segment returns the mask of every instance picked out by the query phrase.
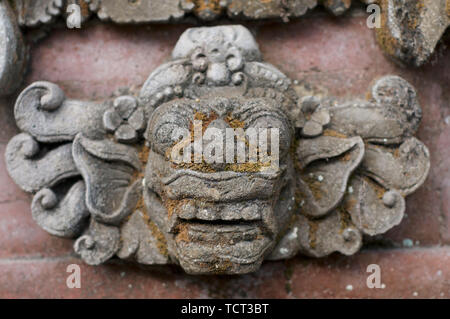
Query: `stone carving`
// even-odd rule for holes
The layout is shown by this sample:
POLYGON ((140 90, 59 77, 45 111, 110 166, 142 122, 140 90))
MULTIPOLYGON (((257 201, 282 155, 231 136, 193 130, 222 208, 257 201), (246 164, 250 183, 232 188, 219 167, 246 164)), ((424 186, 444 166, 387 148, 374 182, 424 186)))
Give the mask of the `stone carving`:
POLYGON ((26 55, 25 44, 18 26, 14 12, 10 7, 8 1, 0 1, 0 96, 11 94, 18 88, 22 81, 22 76, 25 70, 26 62, 26 55))
POLYGON ((316 7, 321 3, 333 13, 339 15, 345 12, 351 5, 352 0, 327 0, 323 1, 315 0, 293 0, 289 1, 277 0, 262 1, 258 0, 192 0, 146 1, 132 2, 125 0, 113 1, 92 0, 90 8, 97 13, 100 19, 105 20, 111 20, 118 23, 155 22, 174 20, 178 20, 193 15, 202 20, 212 20, 224 16, 233 19, 239 18, 252 19, 257 19, 280 18, 286 20, 292 17, 298 17, 304 15, 307 11, 316 7))
POLYGON ((37 26, 41 24, 47 24, 52 22, 60 15, 64 12, 64 8, 65 0, 35 0, 31 1, 25 0, 15 0, 16 11, 18 14, 18 18, 19 24, 25 26, 29 27, 33 27, 37 26))
MULTIPOLYGON (((12 93, 21 82, 21 77, 25 70, 26 54, 21 33, 18 28, 17 23, 23 28, 33 28, 54 22, 61 16, 68 17, 67 9, 69 5, 76 4, 80 6, 81 19, 82 23, 95 13, 100 19, 119 23, 155 23, 179 21, 191 21, 193 16, 202 21, 208 21, 225 17, 232 19, 281 19, 286 22, 291 18, 300 17, 319 5, 323 6, 335 15, 341 15, 350 8, 353 0, 174 0, 143 0, 139 1, 119 0, 115 1, 97 0, 12 0, 17 18, 10 9, 7 0, 0 3, 0 48, 0 96, 12 93)), ((359 0, 366 4, 378 3, 381 8, 382 27, 376 30, 378 41, 387 54, 401 62, 416 66, 420 66, 427 62, 450 22, 450 0, 405 1, 393 0, 359 0)), ((128 129, 128 135, 132 132, 128 129)))
POLYGON ((352 0, 294 0, 290 1, 278 0, 261 1, 257 0, 147 0, 138 1, 120 0, 115 1, 103 0, 37 0, 33 1, 21 0, 14 0, 20 25, 29 27, 33 27, 43 24, 52 23, 55 18, 65 13, 66 6, 74 3, 81 6, 83 17, 87 17, 94 11, 101 20, 109 20, 119 23, 133 23, 166 22, 176 20, 187 19, 192 15, 202 20, 208 21, 224 16, 234 19, 257 19, 280 18, 286 20, 291 17, 299 17, 320 4, 336 15, 341 15, 351 6, 352 0))
MULTIPOLYGON (((181 36, 172 53, 172 60, 162 65, 151 74, 137 96, 123 96, 101 103, 69 100, 57 85, 46 82, 35 82, 21 93, 15 105, 15 118, 22 133, 11 140, 6 151, 7 168, 14 181, 25 191, 33 193, 32 214, 38 224, 52 235, 76 238, 74 249, 87 264, 98 265, 114 257, 149 265, 177 264, 190 274, 240 274, 256 271, 263 261, 290 258, 299 253, 320 258, 334 252, 350 255, 356 253, 363 244, 363 235, 372 236, 384 233, 401 222, 405 209, 405 196, 414 192, 424 181, 431 166, 427 147, 414 137, 422 116, 414 88, 404 80, 394 75, 375 80, 368 99, 343 102, 311 96, 297 96, 289 79, 273 66, 263 61, 256 42, 247 28, 237 25, 189 29, 181 36), (198 162, 176 162, 171 154, 179 144, 178 130, 205 132, 204 147, 211 146, 206 134, 211 127, 221 132, 229 129, 276 128, 280 139, 270 138, 269 143, 279 148, 279 166, 269 171, 264 162, 236 161, 234 154, 231 162, 208 162, 202 156, 198 162)), ((239 139, 230 139, 233 153, 239 139)), ((248 138, 244 137, 243 146, 248 145, 248 138)))
POLYGON ((382 8, 382 27, 376 30, 377 40, 385 51, 391 56, 400 61, 415 66, 420 66, 426 63, 435 50, 436 46, 447 28, 450 26, 450 0, 398 1, 400 0, 378 0, 382 8))

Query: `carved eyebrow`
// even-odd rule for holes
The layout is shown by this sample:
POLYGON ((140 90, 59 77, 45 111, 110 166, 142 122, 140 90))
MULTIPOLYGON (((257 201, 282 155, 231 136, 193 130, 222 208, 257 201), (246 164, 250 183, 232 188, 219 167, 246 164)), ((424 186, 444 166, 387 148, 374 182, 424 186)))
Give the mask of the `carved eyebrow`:
POLYGON ((170 114, 182 115, 184 116, 193 115, 195 111, 191 104, 187 103, 172 103, 170 104, 164 105, 156 109, 150 117, 149 123, 152 126, 156 125, 159 126, 168 122, 165 118, 170 114))
POLYGON ((277 119, 286 124, 287 123, 287 119, 280 109, 272 108, 267 109, 267 108, 258 107, 255 109, 255 104, 247 104, 243 106, 243 107, 233 111, 231 114, 237 118, 244 122, 252 122, 263 116, 268 116, 273 117, 277 119))

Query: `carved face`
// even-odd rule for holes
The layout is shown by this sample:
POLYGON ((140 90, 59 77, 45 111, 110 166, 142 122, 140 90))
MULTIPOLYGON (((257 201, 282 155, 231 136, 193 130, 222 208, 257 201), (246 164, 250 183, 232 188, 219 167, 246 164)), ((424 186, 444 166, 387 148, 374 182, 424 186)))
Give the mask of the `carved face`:
MULTIPOLYGON (((256 270, 273 246, 277 237, 289 219, 290 199, 292 170, 288 153, 291 143, 291 128, 288 120, 282 111, 276 106, 275 101, 268 99, 216 98, 195 102, 191 100, 179 100, 161 105, 154 113, 150 121, 147 133, 152 144, 145 176, 147 197, 148 211, 159 216, 151 216, 165 235, 171 251, 176 252, 174 257, 188 273, 243 273, 256 270), (261 162, 251 163, 226 163, 226 149, 237 150, 238 139, 226 139, 226 130, 239 129, 248 130, 249 128, 262 129, 277 129, 279 133, 279 144, 280 164, 276 169, 269 172, 261 162), (201 121, 203 133, 212 128, 223 132, 224 148, 223 163, 208 163, 203 160, 199 163, 175 163, 169 155, 179 140, 174 132, 181 131, 193 131, 194 121, 201 121), (155 197, 159 197, 159 210, 155 206, 155 197), (275 215, 275 206, 281 207, 275 215), (279 199, 283 192, 284 202, 279 199), (233 143, 231 149, 229 143, 233 143)), ((211 140, 204 138, 202 144, 206 151, 211 140)), ((245 142, 248 147, 248 136, 245 142)))

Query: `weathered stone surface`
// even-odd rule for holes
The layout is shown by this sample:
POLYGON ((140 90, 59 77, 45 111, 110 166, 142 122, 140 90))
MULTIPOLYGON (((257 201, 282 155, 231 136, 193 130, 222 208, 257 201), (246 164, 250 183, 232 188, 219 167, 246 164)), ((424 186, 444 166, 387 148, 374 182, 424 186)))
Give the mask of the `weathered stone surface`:
POLYGON ((89 226, 84 235, 77 239, 74 245, 75 252, 80 255, 87 264, 92 265, 100 265, 113 257, 120 247, 120 231, 118 227, 106 225, 95 221, 95 219, 91 218, 89 226))
MULTIPOLYGON (((117 23, 154 23, 180 21, 190 21, 192 16, 204 21, 226 17, 230 19, 269 19, 280 18, 287 22, 290 17, 299 17, 320 4, 336 15, 340 15, 348 10, 352 4, 352 0, 301 0, 289 1, 273 0, 269 1, 251 0, 216 0, 212 1, 192 0, 151 1, 147 0, 130 2, 126 0, 113 1, 91 0, 39 0, 33 1, 13 0, 18 22, 21 26, 34 28, 43 24, 53 23, 60 15, 70 20, 70 5, 79 5, 81 23, 86 21, 94 11, 100 19, 113 21, 117 23)), ((381 28, 376 29, 378 42, 388 55, 403 63, 418 66, 425 64, 431 57, 444 32, 450 24, 449 1, 445 0, 410 2, 391 0, 362 0, 367 4, 377 3, 381 8, 381 28)), ((5 52, 0 53, 0 64, 4 66, 0 70, 0 95, 9 94, 15 91, 20 84, 26 65, 25 48, 12 11, 3 9, 10 12, 0 19, 0 23, 5 24, 4 31, 0 36, 0 41, 11 39, 4 47, 5 52)), ((131 126, 118 127, 115 132, 117 140, 134 142, 138 136, 131 126)), ((320 126, 312 120, 304 126, 304 134, 317 135, 321 132, 320 126)), ((240 75, 235 75, 235 81, 239 81, 240 75)), ((9 5, 5 2, 1 7, 5 8, 9 5)))
POLYGON ((103 126, 101 124, 101 116, 107 106, 101 104, 71 100, 67 100, 63 92, 57 85, 47 82, 35 82, 23 91, 18 98, 15 107, 15 116, 18 127, 23 131, 28 133, 40 142, 55 143, 73 140, 76 135, 81 132, 91 136, 95 136, 104 132, 103 126))
POLYGON ((30 192, 35 192, 45 188, 51 187, 56 185, 65 179, 74 177, 79 175, 72 156, 72 148, 70 144, 66 144, 49 151, 45 150, 41 150, 40 146, 34 138, 26 133, 23 133, 13 138, 8 145, 6 152, 6 162, 9 174, 18 185, 24 190, 30 192), (30 179, 29 176, 35 176, 39 178, 30 179))
POLYGON ((41 24, 46 24, 50 23, 54 21, 55 17, 59 16, 63 11, 65 0, 35 0, 31 1, 25 0, 14 0, 16 11, 18 15, 18 20, 20 24, 24 26, 33 27, 37 26, 41 24))
POLYGON ((450 26, 450 13, 449 9, 450 5, 448 0, 401 1, 393 0, 379 0, 382 10, 382 15, 381 19, 382 27, 376 30, 377 39, 382 48, 391 56, 399 61, 416 66, 420 66, 427 62, 434 51, 445 30, 450 26))
POLYGON ((92 0, 90 6, 93 11, 97 11, 99 18, 103 20, 111 20, 117 23, 132 23, 155 22, 165 22, 174 19, 179 19, 184 16, 185 12, 179 5, 180 0, 148 1, 149 0, 131 2, 127 0, 110 1, 100 0, 92 0))
MULTIPOLYGON (((16 105, 16 118, 23 133, 11 142, 7 156, 12 157, 20 155, 16 140, 27 136, 31 161, 38 150, 63 142, 73 150, 70 154, 85 185, 85 202, 91 221, 86 233, 76 241, 75 250, 88 264, 101 264, 115 255, 147 264, 177 263, 186 271, 193 274, 236 274, 256 271, 264 259, 283 259, 299 253, 319 257, 338 251, 344 254, 354 254, 362 245, 362 233, 379 235, 399 223, 405 208, 403 197, 423 183, 429 169, 429 155, 425 146, 413 137, 422 115, 413 87, 400 77, 387 76, 377 80, 372 86, 368 99, 339 102, 323 97, 307 98, 294 90, 290 79, 273 66, 263 61, 258 46, 249 31, 241 26, 188 29, 181 37, 173 52, 173 59, 155 70, 143 86, 137 98, 127 94, 106 103, 90 103, 66 99, 60 88, 48 82, 41 82, 30 86, 21 94, 16 105), (278 128, 280 163, 273 172, 257 162, 252 166, 204 162, 179 165, 170 155, 177 142, 174 130, 195 128, 193 120, 204 119, 207 128, 278 128), (382 168, 372 164, 372 158, 381 157, 384 165, 399 172, 412 172, 409 179, 383 174, 382 168), (132 127, 138 139, 129 140, 110 133, 124 125, 132 127), (361 219, 370 204, 377 213, 367 226, 361 219), (310 135, 305 128, 312 121, 321 129, 310 135), (371 182, 361 188, 352 181, 371 178, 371 182), (366 194, 352 202, 353 194, 366 194), (76 116, 84 116, 85 120, 72 120, 76 116), (376 145, 384 145, 378 155, 376 145), (366 150, 372 150, 371 155, 365 158, 366 150), (392 150, 393 157, 385 151, 392 150)), ((46 182, 36 200, 51 209, 66 204, 65 196, 54 196, 62 186, 46 182)), ((73 222, 68 221, 62 229, 77 230, 86 215, 72 210, 73 222)), ((31 182, 42 180, 41 172, 31 172, 28 177, 31 182)), ((43 216, 42 225, 48 225, 41 208, 35 215, 43 216)), ((50 232, 55 228, 50 220, 50 232)))
POLYGON ((85 204, 85 187, 83 181, 79 181, 72 186, 63 199, 59 199, 60 194, 56 194, 50 189, 43 189, 35 195, 32 204, 32 215, 35 222, 52 235, 71 238, 80 235, 85 225, 86 217, 90 216, 85 204))
POLYGON ((17 23, 16 17, 8 2, 9 1, 1 1, 0 4, 0 96, 13 93, 22 83, 22 77, 25 72, 27 57, 27 53, 24 41, 21 32, 17 23))
MULTIPOLYGON (((189 20, 192 14, 202 20, 211 20, 226 16, 232 19, 257 19, 280 18, 287 22, 290 17, 301 16, 319 4, 317 0, 280 1, 238 0, 226 1, 220 0, 208 1, 198 0, 144 1, 132 2, 124 0, 116 1, 86 0, 41 0, 33 1, 15 0, 13 3, 19 25, 26 27, 34 27, 54 22, 56 18, 62 15, 69 19, 69 6, 75 4, 79 6, 81 23, 86 21, 94 11, 103 20, 111 20, 118 23, 153 23, 189 20)), ((399 61, 416 66, 421 66, 429 60, 444 32, 450 24, 449 1, 443 0, 404 3, 394 0, 386 0, 372 1, 362 1, 368 4, 375 3, 381 6, 382 26, 376 30, 378 41, 386 53, 399 61)), ((0 54, 0 96, 14 92, 20 84, 26 67, 26 49, 13 12, 5 0, 0 9, 0 22, 3 31, 0 35, 0 44, 4 41, 3 50, 0 54)), ((340 15, 351 6, 352 0, 326 0, 321 3, 335 15, 340 15)), ((117 140, 134 142, 137 138, 136 132, 129 126, 120 126, 115 132, 117 140)), ((317 122, 311 121, 304 126, 305 134, 318 135, 321 130, 317 122)), ((235 81, 239 81, 239 75, 235 75, 235 81)))

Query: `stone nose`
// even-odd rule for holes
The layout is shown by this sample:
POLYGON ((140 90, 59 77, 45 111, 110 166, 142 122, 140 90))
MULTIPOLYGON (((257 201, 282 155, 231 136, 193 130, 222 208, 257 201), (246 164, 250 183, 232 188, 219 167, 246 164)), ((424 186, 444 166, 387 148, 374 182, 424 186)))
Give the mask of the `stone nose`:
POLYGON ((216 85, 224 85, 229 83, 230 81, 230 72, 228 68, 225 63, 211 63, 208 68, 207 73, 206 75, 208 80, 216 85))
POLYGON ((222 119, 216 119, 209 124, 207 128, 203 137, 203 154, 205 159, 210 166, 215 170, 220 171, 225 169, 226 164, 226 130, 230 128, 229 124, 222 119))

